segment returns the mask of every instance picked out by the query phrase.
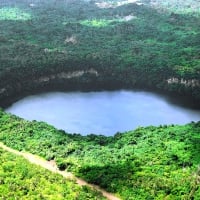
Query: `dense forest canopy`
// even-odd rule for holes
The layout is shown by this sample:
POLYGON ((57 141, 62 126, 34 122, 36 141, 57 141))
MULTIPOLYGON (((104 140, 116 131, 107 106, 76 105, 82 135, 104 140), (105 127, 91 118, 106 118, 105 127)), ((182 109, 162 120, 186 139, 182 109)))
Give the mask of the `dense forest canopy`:
POLYGON ((53 199, 61 200, 68 199, 72 200, 79 199, 92 199, 97 200, 104 199, 101 194, 96 191, 92 191, 89 187, 84 187, 82 188, 77 185, 74 180, 67 180, 59 175, 58 174, 54 174, 46 170, 41 167, 31 164, 26 160, 20 156, 17 156, 13 153, 9 153, 0 148, 0 194, 0 199, 53 199))
POLYGON ((89 1, 63 0, 28 0, 1 1, 0 8, 0 86, 1 101, 8 100, 8 96, 13 97, 17 94, 29 93, 40 90, 55 89, 91 89, 142 88, 169 92, 184 95, 196 100, 196 106, 200 97, 200 59, 199 55, 200 49, 200 39, 199 1, 169 1, 149 0, 105 1, 93 0, 89 1), (70 76, 71 72, 85 72, 75 76, 70 76))
MULTIPOLYGON (((194 0, 127 0, 121 1, 115 0, 0 0, 0 106, 4 107, 22 96, 42 91, 53 90, 96 90, 128 88, 150 89, 189 98, 196 106, 200 106, 200 1, 194 0)), ((54 160, 60 169, 72 171, 75 175, 83 178, 89 182, 94 183, 124 199, 167 199, 171 200, 178 199, 200 199, 200 144, 200 122, 192 122, 183 126, 173 125, 166 125, 143 127, 139 127, 135 130, 124 133, 117 133, 112 137, 90 135, 68 134, 61 130, 57 130, 45 123, 33 121, 29 122, 12 115, 0 110, 0 141, 13 148, 22 151, 27 151, 40 156, 48 160, 54 160)), ((0 198, 12 199, 14 195, 19 199, 26 199, 26 195, 39 199, 44 196, 52 195, 53 200, 57 194, 50 191, 62 191, 63 198, 76 199, 101 199, 102 197, 86 188, 80 188, 72 182, 68 182, 60 177, 29 165, 26 161, 0 149, 0 198), (36 187, 32 191, 36 178, 40 188, 36 187), (46 190, 40 191, 45 184, 46 190)))
POLYGON ((147 127, 138 127, 136 130, 123 133, 118 133, 112 137, 100 136, 94 135, 82 136, 78 134, 67 134, 61 130, 57 130, 43 122, 38 122, 34 121, 30 122, 21 119, 15 116, 12 116, 1 111, 0 114, 0 140, 6 145, 18 150, 30 152, 41 156, 48 160, 55 160, 61 170, 68 170, 90 182, 99 185, 109 191, 117 194, 123 199, 167 199, 171 200, 192 199, 198 200, 200 197, 200 184, 199 180, 200 174, 200 170, 199 166, 200 160, 200 122, 195 123, 193 122, 184 126, 170 125, 171 126, 162 125, 158 127, 151 126, 147 127))

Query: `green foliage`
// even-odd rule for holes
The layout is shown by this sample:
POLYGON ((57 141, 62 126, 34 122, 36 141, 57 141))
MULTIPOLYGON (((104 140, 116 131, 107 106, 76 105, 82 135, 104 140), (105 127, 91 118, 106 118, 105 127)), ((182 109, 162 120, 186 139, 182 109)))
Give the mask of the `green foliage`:
POLYGON ((200 99, 200 90, 199 83, 200 79, 199 66, 200 60, 199 56, 200 46, 200 24, 198 7, 199 2, 193 0, 181 1, 176 2, 172 0, 164 2, 157 0, 152 5, 152 1, 141 1, 142 5, 138 5, 138 2, 132 3, 128 1, 119 2, 117 1, 104 1, 105 5, 111 5, 107 9, 103 9, 96 3, 103 3, 98 1, 81 1, 71 4, 70 1, 38 1, 34 0, 29 4, 25 1, 14 1, 3 2, 0 6, 0 16, 1 21, 0 26, 0 93, 1 95, 0 100, 6 100, 10 97, 16 96, 20 93, 30 93, 33 91, 52 89, 56 88, 68 90, 69 89, 94 89, 133 88, 138 87, 158 89, 190 96, 191 98, 200 99), (86 74, 82 77, 71 79, 57 78, 59 77, 54 75, 63 72, 67 73, 77 70, 87 70, 92 68, 98 72, 98 76, 94 76, 86 74), (167 80, 174 77, 180 82, 168 84, 167 80), (44 76, 55 77, 42 82, 44 76), (195 85, 190 82, 195 80, 195 85), (190 8, 190 12, 186 11, 190 8))
POLYGON ((52 199, 52 200, 56 199, 61 200, 67 199, 72 200, 82 199, 86 200, 87 199, 105 199, 97 192, 93 191, 87 187, 82 188, 78 186, 74 181, 67 180, 59 175, 50 172, 41 168, 41 167, 31 164, 23 158, 10 153, 6 152, 0 148, 0 199, 52 199))
MULTIPOLYGON (((200 29, 199 2, 194 0, 143 1, 132 3, 128 1, 98 1, 76 1, 32 0, 30 5, 26 0, 3 1, 0 7, 0 96, 1 106, 10 103, 20 96, 40 91, 58 89, 66 90, 79 89, 88 89, 143 88, 157 89, 188 96, 199 104, 200 96, 200 29), (85 71, 84 76, 69 78, 69 74, 75 71, 85 71), (91 70, 96 71, 96 75, 86 72, 91 70)), ((91 182, 96 183, 110 191, 117 193, 125 199, 185 199, 190 198, 199 199, 200 190, 193 175, 196 171, 200 161, 199 136, 200 128, 200 123, 193 123, 183 126, 153 127, 141 128, 123 134, 119 133, 112 137, 90 135, 85 137, 76 134, 72 135, 57 130, 45 123, 28 122, 0 111, 0 141, 16 149, 29 151, 50 160, 56 160, 60 168, 69 170, 91 182)), ((2 165, 8 173, 12 167, 12 161, 2 165)), ((27 170, 21 172, 25 174, 20 176, 27 177, 27 170)), ((24 190, 20 193, 21 188, 17 191, 21 197, 24 190)), ((3 194, 8 194, 8 187, 3 194)))
POLYGON ((82 26, 83 25, 94 27, 103 27, 109 25, 109 23, 113 22, 110 20, 104 20, 100 19, 102 20, 86 20, 81 22, 82 26))
MULTIPOLYGON (((145 128, 140 127, 134 131, 123 133, 118 133, 113 137, 98 136, 94 135, 83 136, 76 134, 68 134, 63 131, 59 131, 43 122, 29 122, 0 111, 0 141, 13 148, 20 150, 24 150, 41 156, 45 158, 49 155, 55 160, 61 170, 66 170, 71 171, 89 182, 97 184, 109 191, 119 194, 124 199, 165 199, 185 199, 190 198, 198 199, 199 193, 199 176, 198 167, 200 163, 200 149, 199 147, 200 139, 199 135, 200 131, 200 122, 188 124, 184 126, 173 125, 156 127, 150 126, 145 128)), ((9 171, 10 167, 9 163, 4 167, 9 171)))
POLYGON ((18 8, 14 8, 4 7, 0 9, 0 21, 3 20, 29 20, 31 19, 31 15, 27 13, 24 12, 18 8))
POLYGON ((195 13, 199 14, 200 12, 200 2, 197 0, 187 0, 183 1, 171 0, 164 1, 160 0, 154 0, 154 6, 157 7, 166 9, 170 11, 172 11, 176 13, 182 13, 180 14, 190 13, 194 14, 195 13))

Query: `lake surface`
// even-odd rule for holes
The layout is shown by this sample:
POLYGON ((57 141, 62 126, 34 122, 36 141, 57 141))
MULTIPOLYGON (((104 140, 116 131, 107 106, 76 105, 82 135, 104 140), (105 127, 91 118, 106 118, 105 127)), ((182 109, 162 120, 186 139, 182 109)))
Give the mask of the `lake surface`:
POLYGON ((193 121, 200 121, 200 110, 194 110, 176 105, 169 102, 162 96, 150 92, 132 91, 127 91, 122 90, 118 91, 88 92, 54 92, 41 94, 30 96, 20 100, 7 109, 5 111, 12 113, 29 120, 45 121, 59 129, 62 129, 70 133, 81 133, 83 136, 91 133, 96 134, 101 134, 109 136, 113 135, 117 132, 132 130, 140 126, 167 124, 184 124, 193 121))

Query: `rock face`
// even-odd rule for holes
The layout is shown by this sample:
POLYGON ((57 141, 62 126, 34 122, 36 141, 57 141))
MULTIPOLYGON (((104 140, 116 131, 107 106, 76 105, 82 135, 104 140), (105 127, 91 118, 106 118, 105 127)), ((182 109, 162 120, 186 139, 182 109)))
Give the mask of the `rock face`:
POLYGON ((179 84, 183 85, 187 87, 200 87, 200 81, 196 79, 191 79, 187 80, 183 79, 184 78, 179 79, 175 77, 173 77, 168 79, 167 78, 167 82, 170 86, 170 84, 179 84))
POLYGON ((4 94, 2 93, 6 92, 6 88, 1 88, 0 90, 0 94, 4 94))
POLYGON ((91 68, 92 69, 86 70, 79 70, 71 72, 61 72, 54 75, 46 76, 42 76, 35 80, 34 81, 34 82, 41 83, 48 82, 55 79, 68 79, 77 78, 83 76, 84 74, 88 74, 96 76, 99 76, 99 73, 95 70, 91 68))
POLYGON ((65 90, 76 88, 74 89, 79 89, 84 88, 84 84, 86 84, 83 80, 89 79, 87 80, 92 86, 92 80, 96 80, 100 75, 98 71, 92 68, 91 68, 87 70, 77 70, 68 72, 64 71, 58 72, 54 74, 35 76, 29 77, 25 79, 21 79, 20 81, 14 81, 13 83, 9 82, 3 82, 3 80, 0 84, 0 106, 4 107, 12 103, 17 99, 22 96, 42 91, 52 90, 56 88, 61 89, 67 89, 65 90), (72 85, 75 84, 75 86, 72 85))
POLYGON ((12 71, 8 73, 1 79, 0 84, 0 106, 4 107, 8 106, 15 101, 22 97, 40 92, 60 90, 70 91, 75 90, 99 90, 122 89, 131 89, 135 88, 150 89, 155 91, 166 92, 170 95, 171 94, 186 96, 200 106, 200 96, 197 94, 200 94, 200 81, 197 79, 185 79, 174 76, 167 78, 161 78, 158 85, 158 81, 152 86, 152 77, 148 77, 141 79, 141 75, 136 73, 131 73, 129 70, 129 73, 121 71, 119 74, 115 73, 111 70, 112 71, 105 72, 101 70, 97 70, 93 67, 84 69, 80 67, 75 70, 64 69, 60 70, 48 71, 43 73, 39 73, 32 71, 23 73, 24 76, 18 77, 16 71, 12 71), (12 76, 9 80, 5 77, 12 73, 12 76))

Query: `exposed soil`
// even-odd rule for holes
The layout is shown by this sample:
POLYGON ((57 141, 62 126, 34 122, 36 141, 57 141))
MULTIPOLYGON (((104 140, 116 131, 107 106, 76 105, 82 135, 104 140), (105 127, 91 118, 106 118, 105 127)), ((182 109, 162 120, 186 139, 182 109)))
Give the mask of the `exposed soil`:
POLYGON ((17 155, 22 156, 30 162, 34 164, 38 165, 54 173, 57 173, 68 179, 75 180, 78 185, 83 186, 87 186, 98 191, 102 193, 102 195, 108 199, 109 200, 121 200, 113 194, 108 192, 96 185, 90 184, 85 181, 82 179, 75 177, 72 173, 64 171, 59 170, 55 162, 56 161, 47 161, 38 156, 32 154, 27 152, 21 152, 8 147, 2 143, 0 141, 0 147, 9 152, 13 153, 17 155))

